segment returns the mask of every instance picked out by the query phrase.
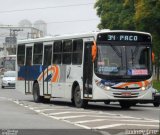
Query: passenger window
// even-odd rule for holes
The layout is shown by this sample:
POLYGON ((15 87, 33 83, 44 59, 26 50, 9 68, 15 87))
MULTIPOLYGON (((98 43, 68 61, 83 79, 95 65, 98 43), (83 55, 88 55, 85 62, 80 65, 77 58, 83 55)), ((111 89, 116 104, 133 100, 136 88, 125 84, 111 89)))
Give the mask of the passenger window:
POLYGON ((61 64, 62 48, 62 41, 56 41, 54 42, 53 53, 53 64, 61 64))
POLYGON ((48 45, 44 46, 44 52, 43 65, 47 65, 47 66, 51 65, 51 61, 52 51, 52 45, 48 45))
POLYGON ((78 40, 73 40, 73 49, 72 60, 72 64, 81 64, 82 63, 82 59, 83 45, 83 40, 81 39, 76 39, 78 40))
POLYGON ((27 47, 26 50, 26 64, 27 66, 31 66, 32 62, 32 47, 27 47))
POLYGON ((33 64, 42 64, 42 60, 43 48, 43 43, 35 43, 34 46, 33 60, 33 64))
POLYGON ((65 64, 71 64, 72 48, 72 40, 67 40, 63 41, 63 50, 62 63, 65 64))

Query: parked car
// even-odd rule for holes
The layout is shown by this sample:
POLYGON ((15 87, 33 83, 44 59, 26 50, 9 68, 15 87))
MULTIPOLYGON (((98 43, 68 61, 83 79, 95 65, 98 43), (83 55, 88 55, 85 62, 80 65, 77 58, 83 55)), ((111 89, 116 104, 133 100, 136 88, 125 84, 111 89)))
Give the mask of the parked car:
POLYGON ((4 72, 4 75, 2 77, 1 87, 3 88, 8 87, 15 87, 16 77, 16 71, 8 71, 4 72))

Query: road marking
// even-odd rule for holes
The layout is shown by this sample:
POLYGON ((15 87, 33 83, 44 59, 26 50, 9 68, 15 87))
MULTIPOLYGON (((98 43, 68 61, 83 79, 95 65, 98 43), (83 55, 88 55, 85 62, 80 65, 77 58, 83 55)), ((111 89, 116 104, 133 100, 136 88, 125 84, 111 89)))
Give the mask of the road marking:
POLYGON ((92 129, 103 129, 115 127, 125 125, 123 124, 113 124, 111 125, 107 125, 95 127, 92 127, 92 129))
POLYGON ((54 115, 67 114, 90 114, 90 112, 81 112, 75 111, 77 112, 73 111, 72 112, 68 111, 65 111, 67 112, 62 111, 64 112, 51 113, 48 114, 50 115, 54 115))
POLYGON ((159 123, 159 121, 158 120, 152 121, 142 120, 144 121, 140 120, 123 120, 117 119, 119 120, 107 119, 96 119, 92 120, 88 120, 80 121, 73 122, 78 124, 87 123, 96 122, 103 121, 107 121, 105 120, 112 121, 117 121, 124 122, 122 121, 127 122, 137 122, 144 123, 142 122, 155 123, 159 123))
MULTIPOLYGON (((21 102, 17 101, 19 100, 14 100, 10 98, 7 99, 9 100, 24 107, 26 107, 47 117, 63 121, 86 129, 102 129, 115 127, 120 126, 136 126, 141 127, 139 126, 150 127, 159 127, 159 124, 155 125, 153 124, 149 125, 143 124, 138 124, 138 123, 147 122, 149 123, 154 122, 159 122, 158 120, 142 118, 133 117, 129 116, 122 115, 120 114, 116 114, 108 113, 101 111, 90 111, 82 109, 76 109, 78 111, 84 110, 83 111, 85 112, 79 112, 71 111, 72 110, 76 110, 74 109, 76 108, 63 107, 55 106, 51 106, 49 107, 54 107, 53 109, 49 108, 48 107, 47 105, 43 104, 29 104, 30 102, 25 103, 21 102), (103 126, 91 127, 83 125, 83 123, 95 122, 106 121, 104 120, 116 121, 120 121, 116 124, 104 125, 103 126), (58 117, 58 115, 63 114, 67 114, 65 115, 72 113, 76 113, 76 114, 80 113, 85 114, 92 113, 90 112, 97 113, 97 115, 75 115, 70 116, 58 117), (82 117, 93 117, 93 119, 92 120, 88 120, 80 121, 73 122, 67 119, 80 118, 82 117), (49 111, 50 110, 57 110, 61 112, 51 113, 45 113, 45 111, 49 111), (136 123, 134 124, 130 123, 130 124, 119 123, 123 121, 132 122, 137 122, 137 124, 136 123), (62 113, 62 110, 66 110, 65 112, 63 111, 62 113), (44 106, 39 106, 39 105, 43 105, 44 106), (69 110, 71 110, 70 111, 66 111, 69 110), (104 118, 106 119, 101 119, 104 118), (112 120, 115 119, 117 120, 112 120), (35 106, 36 105, 38 106, 35 106), (41 108, 43 109, 40 109, 41 108)), ((0 97, 1 98, 6 99, 8 98, 3 97, 0 97)))
POLYGON ((60 119, 69 119, 82 117, 86 117, 86 115, 77 115, 73 116, 70 116, 58 117, 60 119))
POLYGON ((93 120, 89 120, 79 121, 73 122, 76 124, 88 123, 92 122, 105 121, 107 119, 95 119, 93 120))
MULTIPOLYGON (((140 109, 149 110, 153 110, 153 106, 152 108, 145 107, 147 108, 143 107, 140 109)), ((160 109, 157 107, 158 108, 154 107, 154 110, 158 110, 159 112, 160 109)))
POLYGON ((153 125, 139 124, 113 124, 111 125, 106 125, 94 127, 91 128, 94 129, 105 129, 119 126, 137 126, 140 127, 138 126, 147 127, 145 126, 150 127, 159 127, 159 125, 153 125))
POLYGON ((54 113, 50 113, 47 115, 58 115, 72 113, 67 111, 66 112, 62 112, 54 113))
POLYGON ((135 119, 140 119, 142 118, 137 118, 133 117, 120 115, 121 116, 111 116, 113 117, 109 116, 108 116, 104 114, 103 116, 101 115, 89 115, 89 117, 93 117, 102 118, 106 117, 104 118, 113 118, 120 119, 122 118, 127 119, 129 118, 132 119, 130 118, 135 119))
POLYGON ((2 99, 8 99, 5 97, 0 97, 2 99))
MULTIPOLYGON (((35 111, 40 113, 44 111, 51 110, 73 110, 73 108, 69 108, 65 107, 67 108, 56 106, 56 108, 52 109, 48 108, 44 109, 40 109, 40 108, 44 108, 45 107, 41 107, 37 106, 33 107, 31 105, 27 106, 29 105, 25 106, 27 105, 23 104, 17 100, 13 100, 13 102, 20 105, 28 108, 35 111)), ((114 114, 108 113, 101 111, 99 111, 98 114, 105 114, 103 116, 91 115, 89 116, 91 117, 95 117, 100 118, 104 117, 102 118, 106 117, 104 118, 109 117, 111 116, 106 116, 106 113, 108 115, 112 115, 112 118, 116 118, 121 119, 121 118, 128 119, 128 118, 135 119, 145 120, 154 121, 158 121, 154 119, 142 118, 140 118, 129 116, 122 115, 118 114, 114 114)), ((4 97, 0 97, 1 98, 6 99, 8 98, 4 97)), ((79 110, 85 110, 83 109, 76 109, 79 110)), ((97 112, 95 111, 90 111, 93 112, 97 112)), ((9 98, 7 99, 9 100, 11 99, 9 98)), ((38 103, 37 105, 39 105, 38 103)), ((42 105, 44 105, 43 103, 42 105)), ((55 107, 54 105, 53 107, 55 107)))
POLYGON ((159 127, 159 125, 152 125, 140 124, 123 124, 125 125, 129 125, 133 126, 131 125, 136 126, 144 126, 155 127, 159 127))

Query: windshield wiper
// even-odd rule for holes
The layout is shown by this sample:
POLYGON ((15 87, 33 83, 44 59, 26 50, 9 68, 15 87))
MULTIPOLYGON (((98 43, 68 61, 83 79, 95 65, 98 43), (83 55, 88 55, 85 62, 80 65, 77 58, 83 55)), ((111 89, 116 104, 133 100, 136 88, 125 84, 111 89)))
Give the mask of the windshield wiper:
POLYGON ((118 56, 118 57, 122 57, 122 53, 119 52, 117 48, 111 45, 111 48, 115 51, 118 56))

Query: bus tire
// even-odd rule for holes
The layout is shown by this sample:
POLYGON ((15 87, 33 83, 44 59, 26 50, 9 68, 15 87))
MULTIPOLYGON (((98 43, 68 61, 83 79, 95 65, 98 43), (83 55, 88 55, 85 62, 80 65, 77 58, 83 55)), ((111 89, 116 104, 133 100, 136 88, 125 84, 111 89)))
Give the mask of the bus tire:
POLYGON ((75 102, 73 97, 71 100, 72 105, 75 105, 75 102))
POLYGON ((120 105, 122 109, 129 109, 131 107, 131 103, 126 101, 120 101, 120 105))
POLYGON ((159 107, 159 103, 157 102, 155 102, 153 103, 154 107, 159 107))
POLYGON ((109 105, 110 103, 110 101, 104 101, 104 104, 109 105))
POLYGON ((76 86, 74 92, 73 99, 74 97, 74 103, 77 108, 85 108, 87 106, 88 102, 87 100, 81 99, 81 94, 80 87, 78 86, 76 86))
POLYGON ((41 102, 42 102, 42 97, 40 96, 39 85, 40 84, 36 83, 33 85, 33 96, 34 102, 38 102, 36 103, 41 102))

